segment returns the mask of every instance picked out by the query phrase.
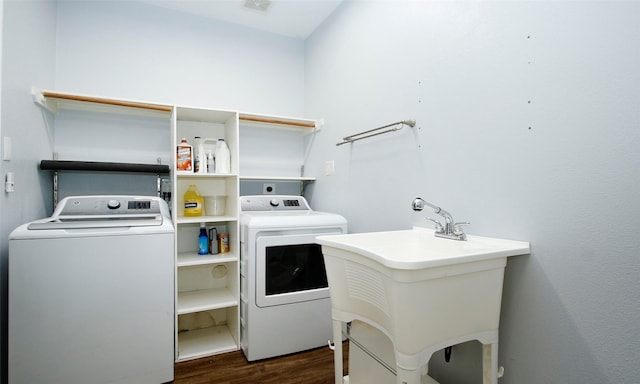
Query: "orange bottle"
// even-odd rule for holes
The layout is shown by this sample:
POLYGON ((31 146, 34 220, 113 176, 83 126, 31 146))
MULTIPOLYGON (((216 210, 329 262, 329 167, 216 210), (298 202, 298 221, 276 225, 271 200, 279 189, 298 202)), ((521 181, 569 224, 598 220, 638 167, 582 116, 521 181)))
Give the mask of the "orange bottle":
POLYGON ((186 171, 193 172, 193 147, 187 143, 186 138, 181 138, 181 144, 177 145, 176 152, 176 169, 179 171, 186 171))

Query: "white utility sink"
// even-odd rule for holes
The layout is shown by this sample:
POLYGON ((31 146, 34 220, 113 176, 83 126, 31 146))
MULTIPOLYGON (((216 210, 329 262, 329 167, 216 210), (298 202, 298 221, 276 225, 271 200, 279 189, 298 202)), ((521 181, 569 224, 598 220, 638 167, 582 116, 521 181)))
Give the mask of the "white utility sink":
MULTIPOLYGON (((342 322, 361 320, 375 327, 388 336, 394 346, 397 370, 397 383, 420 383, 420 370, 425 371, 425 367, 434 351, 469 340, 479 340, 483 345, 484 384, 496 384, 498 375, 497 356, 498 331, 504 269, 507 256, 524 255, 530 252, 529 243, 468 235, 466 242, 436 237, 433 230, 416 227, 410 230, 323 236, 317 237, 317 242, 322 245, 330 291, 334 324, 334 340, 341 340, 342 322)), ((341 348, 335 348, 336 383, 342 383, 341 348)))

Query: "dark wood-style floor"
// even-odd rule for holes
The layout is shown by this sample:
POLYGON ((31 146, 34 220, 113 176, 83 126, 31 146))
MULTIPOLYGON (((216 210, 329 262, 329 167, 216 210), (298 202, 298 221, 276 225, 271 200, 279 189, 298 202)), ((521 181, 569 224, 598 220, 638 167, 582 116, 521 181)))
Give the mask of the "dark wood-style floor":
MULTIPOLYGON (((333 351, 326 347, 322 347, 314 350, 248 363, 241 351, 233 352, 175 364, 174 375, 174 384, 305 384, 334 384, 334 376, 333 351)), ((343 342, 344 367, 345 375, 348 364, 348 342, 343 342)))

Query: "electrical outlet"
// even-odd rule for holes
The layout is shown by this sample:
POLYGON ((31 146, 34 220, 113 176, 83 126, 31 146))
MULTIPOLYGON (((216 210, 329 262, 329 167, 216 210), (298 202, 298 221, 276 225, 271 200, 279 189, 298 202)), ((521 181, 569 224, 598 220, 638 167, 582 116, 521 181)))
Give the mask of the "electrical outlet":
POLYGON ((264 183, 263 186, 263 194, 275 194, 276 192, 276 188, 275 184, 269 183, 264 183))
POLYGON ((8 172, 6 173, 5 182, 5 192, 9 193, 14 192, 15 192, 15 184, 14 173, 12 172, 8 172))

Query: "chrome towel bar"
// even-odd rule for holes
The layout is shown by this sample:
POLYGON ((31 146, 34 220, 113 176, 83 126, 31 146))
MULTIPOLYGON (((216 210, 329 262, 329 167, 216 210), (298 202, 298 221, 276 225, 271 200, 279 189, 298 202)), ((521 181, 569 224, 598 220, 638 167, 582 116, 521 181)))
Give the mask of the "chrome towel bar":
POLYGON ((335 145, 338 146, 371 137, 384 134, 390 132, 396 131, 402 129, 404 125, 414 127, 416 123, 415 119, 409 119, 400 121, 380 127, 365 131, 359 133, 344 137, 342 142, 339 142, 335 145))

